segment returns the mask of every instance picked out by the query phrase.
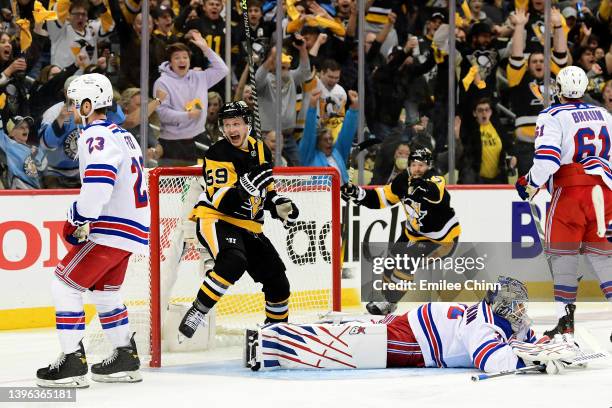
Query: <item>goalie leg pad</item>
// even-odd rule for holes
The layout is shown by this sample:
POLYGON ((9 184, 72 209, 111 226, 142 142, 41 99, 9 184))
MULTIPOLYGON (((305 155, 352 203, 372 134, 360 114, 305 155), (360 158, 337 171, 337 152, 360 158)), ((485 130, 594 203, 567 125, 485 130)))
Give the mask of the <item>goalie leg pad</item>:
POLYGON ((336 325, 332 324, 297 325, 286 323, 280 323, 268 325, 260 329, 256 358, 261 365, 262 369, 279 368, 290 369, 332 369, 385 368, 387 364, 387 326, 383 324, 376 324, 364 322, 350 322, 336 325))

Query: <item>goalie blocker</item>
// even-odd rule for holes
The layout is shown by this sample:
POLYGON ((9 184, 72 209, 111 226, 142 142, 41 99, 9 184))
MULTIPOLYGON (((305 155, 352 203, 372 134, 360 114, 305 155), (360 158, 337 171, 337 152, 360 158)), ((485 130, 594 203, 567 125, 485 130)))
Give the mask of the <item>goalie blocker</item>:
POLYGON ((545 364, 547 373, 559 373, 564 364, 572 362, 577 350, 573 342, 551 341, 547 336, 537 342, 526 313, 527 292, 523 283, 511 278, 499 277, 500 290, 488 292, 484 300, 469 307, 458 303, 427 303, 401 316, 389 315, 379 320, 368 317, 356 318, 351 321, 329 322, 305 325, 282 323, 271 324, 247 333, 246 356, 245 365, 253 370, 278 368, 291 369, 344 369, 401 367, 476 368, 488 373, 518 369, 533 364, 545 364))

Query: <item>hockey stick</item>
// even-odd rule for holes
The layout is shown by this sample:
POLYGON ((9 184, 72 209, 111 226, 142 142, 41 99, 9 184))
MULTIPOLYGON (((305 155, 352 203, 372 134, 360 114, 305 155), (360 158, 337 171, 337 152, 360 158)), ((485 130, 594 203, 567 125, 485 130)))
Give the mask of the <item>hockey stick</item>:
POLYGON ((251 37, 251 32, 248 19, 247 0, 241 0, 241 5, 243 16, 244 27, 246 38, 247 56, 247 60, 249 68, 249 84, 252 89, 252 94, 254 109, 253 115, 254 123, 254 127, 256 139, 260 140, 262 139, 261 130, 261 124, 259 114, 257 91, 255 77, 254 64, 252 52, 251 37))
POLYGON ((527 372, 546 370, 546 366, 543 364, 538 365, 534 365, 528 366, 513 370, 506 370, 494 373, 487 374, 483 374, 475 375, 471 376, 471 380, 474 382, 478 382, 483 380, 500 377, 519 374, 527 372))
MULTIPOLYGON (((353 142, 349 156, 348 167, 349 165, 349 172, 356 167, 359 154, 363 151, 373 146, 382 142, 382 140, 375 137, 366 140, 358 144, 353 142)), ((344 260, 346 256, 346 252, 348 249, 346 246, 348 238, 349 222, 349 212, 351 208, 351 201, 349 200, 346 204, 345 212, 342 216, 341 225, 341 240, 342 244, 340 260, 340 268, 344 264, 344 260)), ((352 185, 350 174, 348 183, 352 185)))
MULTIPOLYGON (((545 370, 546 366, 545 364, 540 364, 538 365, 532 365, 513 370, 506 370, 494 373, 474 375, 470 377, 472 381, 476 382, 488 379, 534 371, 538 371, 545 370)), ((576 368, 584 368, 586 363, 594 361, 607 359, 611 357, 607 352, 603 351, 588 353, 581 352, 575 357, 571 363, 567 364, 567 367, 576 368)))
POLYGON ((539 241, 547 263, 551 277, 554 277, 553 272, 552 262, 549 254, 546 253, 545 248, 545 235, 543 229, 541 225, 541 219, 538 213, 537 207, 533 201, 529 200, 528 202, 533 220, 538 234, 539 241))

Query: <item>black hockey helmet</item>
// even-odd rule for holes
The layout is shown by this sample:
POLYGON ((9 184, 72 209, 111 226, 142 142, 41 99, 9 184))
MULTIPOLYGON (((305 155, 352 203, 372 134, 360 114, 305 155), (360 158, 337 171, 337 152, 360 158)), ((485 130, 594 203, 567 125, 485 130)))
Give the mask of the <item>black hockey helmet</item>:
POLYGON ((236 101, 234 102, 226 103, 220 110, 218 116, 219 125, 222 130, 223 128, 223 120, 231 118, 242 117, 249 126, 251 126, 252 118, 252 113, 245 101, 236 101))
POLYGON ((409 163, 416 161, 424 163, 431 167, 433 160, 432 152, 428 148, 422 147, 424 148, 419 148, 412 151, 409 156, 409 163))

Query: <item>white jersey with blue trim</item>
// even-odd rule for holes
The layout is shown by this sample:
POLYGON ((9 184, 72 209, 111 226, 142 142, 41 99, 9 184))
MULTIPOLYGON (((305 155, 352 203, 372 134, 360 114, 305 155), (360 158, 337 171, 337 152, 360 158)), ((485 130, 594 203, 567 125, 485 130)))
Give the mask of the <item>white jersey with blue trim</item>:
POLYGON ((493 313, 490 306, 483 301, 469 307, 459 303, 431 303, 425 304, 409 312, 408 317, 410 325, 421 349, 426 367, 452 368, 465 367, 470 368, 474 367, 487 372, 493 372, 518 368, 525 366, 524 362, 516 356, 508 342, 512 340, 535 342, 535 334, 528 326, 514 336, 509 322, 493 313))
POLYGON ((533 165, 528 174, 529 183, 534 187, 539 187, 548 182, 550 178, 561 166, 574 163, 578 163, 583 166, 585 174, 600 176, 608 187, 612 190, 611 147, 610 129, 612 131, 612 115, 604 108, 582 103, 566 103, 552 106, 540 112, 537 121, 535 135, 535 153, 533 165))
POLYGON ((121 249, 134 253, 146 254, 148 250, 148 241, 150 221, 150 212, 146 187, 143 171, 143 161, 141 149, 133 135, 115 124, 102 121, 94 121, 81 132, 78 141, 79 168, 82 185, 79 196, 73 207, 73 219, 80 223, 89 222, 90 226, 89 240, 99 244, 121 249))

